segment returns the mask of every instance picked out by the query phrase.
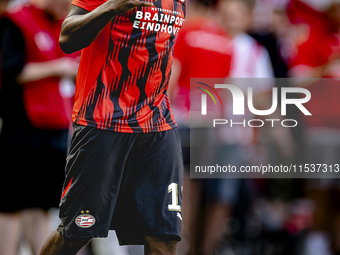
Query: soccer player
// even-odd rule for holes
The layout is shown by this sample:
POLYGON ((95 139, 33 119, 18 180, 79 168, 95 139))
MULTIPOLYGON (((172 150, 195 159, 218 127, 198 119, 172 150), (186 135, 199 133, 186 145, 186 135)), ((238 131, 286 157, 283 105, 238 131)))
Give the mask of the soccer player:
POLYGON ((67 159, 66 174, 60 205, 61 224, 51 235, 45 243, 41 251, 41 255, 74 254, 93 237, 107 237, 109 229, 115 229, 121 244, 145 244, 145 254, 175 254, 176 244, 180 240, 181 222, 182 178, 183 166, 179 140, 174 119, 167 95, 167 89, 170 76, 172 60, 172 50, 175 38, 184 21, 186 8, 184 0, 160 0, 156 2, 129 0, 73 0, 69 15, 65 20, 62 27, 60 41, 61 48, 68 53, 83 49, 77 78, 75 104, 73 111, 74 132, 67 159))

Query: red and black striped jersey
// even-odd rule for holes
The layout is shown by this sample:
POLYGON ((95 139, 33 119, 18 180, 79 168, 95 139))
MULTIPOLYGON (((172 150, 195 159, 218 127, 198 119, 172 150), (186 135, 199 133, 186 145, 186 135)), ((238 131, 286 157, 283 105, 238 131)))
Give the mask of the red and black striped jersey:
MULTIPOLYGON (((139 7, 125 13, 115 16, 111 22, 104 28, 92 44, 82 50, 76 86, 76 93, 72 119, 77 124, 112 130, 117 132, 136 133, 158 132, 168 130, 177 126, 167 96, 167 89, 170 76, 173 56, 173 47, 176 36, 183 24, 186 10, 185 0, 159 0, 154 3, 154 7, 139 7)), ((72 4, 89 11, 93 10, 107 0, 73 0, 72 4)))

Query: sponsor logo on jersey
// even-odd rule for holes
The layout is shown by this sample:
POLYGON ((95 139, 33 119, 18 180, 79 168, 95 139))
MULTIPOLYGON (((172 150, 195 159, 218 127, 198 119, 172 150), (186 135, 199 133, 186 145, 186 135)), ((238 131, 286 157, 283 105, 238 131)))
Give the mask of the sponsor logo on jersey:
POLYGON ((146 11, 145 12, 141 11, 136 11, 135 19, 133 23, 133 28, 137 29, 154 31, 156 32, 160 31, 162 33, 167 33, 176 35, 179 31, 182 26, 185 19, 183 15, 179 12, 166 9, 159 8, 153 7, 150 12, 146 11), (160 14, 158 11, 165 12, 160 14))
MULTIPOLYGON (((94 225, 96 221, 94 216, 91 215, 87 213, 85 214, 82 213, 85 211, 81 211, 82 214, 76 217, 75 221, 76 225, 82 228, 88 228, 94 225)), ((88 210, 85 212, 89 212, 88 210)))

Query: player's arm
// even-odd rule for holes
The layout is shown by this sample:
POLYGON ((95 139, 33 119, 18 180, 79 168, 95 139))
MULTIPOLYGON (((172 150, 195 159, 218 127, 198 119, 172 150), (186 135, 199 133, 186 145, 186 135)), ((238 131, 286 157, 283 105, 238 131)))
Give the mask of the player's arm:
POLYGON ((67 17, 62 24, 61 33, 59 40, 60 46, 64 52, 69 54, 82 49, 90 45, 95 39, 101 31, 112 19, 115 15, 126 12, 139 6, 153 6, 153 3, 135 0, 109 0, 90 12, 79 7, 71 5, 70 11, 67 17))

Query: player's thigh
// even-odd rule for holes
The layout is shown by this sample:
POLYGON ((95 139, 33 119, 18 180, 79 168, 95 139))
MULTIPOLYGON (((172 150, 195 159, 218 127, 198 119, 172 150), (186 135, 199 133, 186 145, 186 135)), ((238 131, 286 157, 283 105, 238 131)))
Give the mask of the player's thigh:
POLYGON ((176 247, 178 242, 177 240, 173 240, 167 236, 161 236, 157 237, 145 236, 145 242, 144 249, 145 255, 171 255, 175 255, 176 253, 176 247))

